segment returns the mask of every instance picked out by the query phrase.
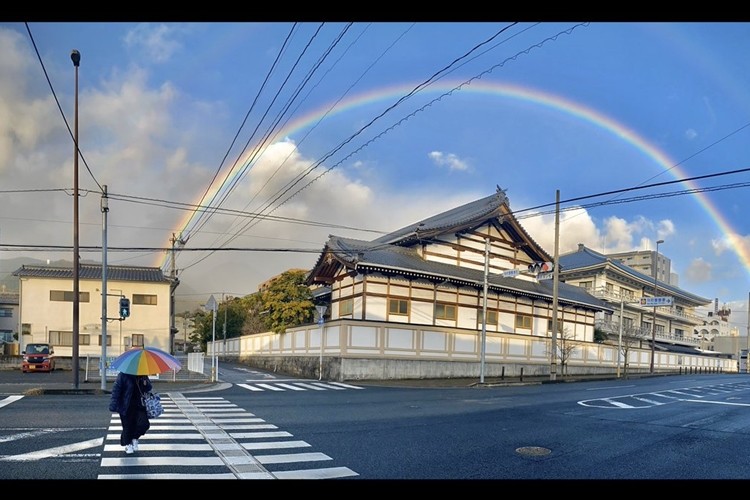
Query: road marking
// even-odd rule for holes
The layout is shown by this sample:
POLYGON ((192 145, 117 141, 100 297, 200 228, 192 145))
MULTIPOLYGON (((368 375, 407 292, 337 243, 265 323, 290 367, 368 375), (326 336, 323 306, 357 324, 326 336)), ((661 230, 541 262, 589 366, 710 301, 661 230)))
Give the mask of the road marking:
POLYGON ((59 447, 50 448, 29 453, 16 455, 5 456, 0 459, 4 461, 33 461, 48 458, 55 457, 76 451, 101 446, 104 440, 103 438, 96 438, 90 440, 59 447))
POLYGON ((22 395, 11 395, 0 401, 0 408, 1 408, 21 399, 25 396, 22 395))

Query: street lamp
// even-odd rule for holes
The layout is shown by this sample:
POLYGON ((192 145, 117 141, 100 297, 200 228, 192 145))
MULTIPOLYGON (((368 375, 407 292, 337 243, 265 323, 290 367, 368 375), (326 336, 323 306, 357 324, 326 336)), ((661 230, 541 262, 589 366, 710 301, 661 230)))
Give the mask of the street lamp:
MULTIPOLYGON (((654 373, 655 342, 656 324, 656 311, 657 307, 655 299, 653 311, 652 334, 651 352, 650 369, 650 373, 654 373)), ((663 240, 656 240, 656 256, 654 266, 654 300, 658 295, 658 269, 659 249, 659 245, 665 241, 663 240)))
POLYGON ((73 381, 74 388, 78 390, 79 384, 79 325, 80 311, 79 284, 79 232, 78 167, 78 72, 81 57, 78 50, 73 50, 70 56, 75 68, 75 96, 74 119, 74 190, 73 195, 74 209, 73 258, 73 290, 72 359, 73 381))

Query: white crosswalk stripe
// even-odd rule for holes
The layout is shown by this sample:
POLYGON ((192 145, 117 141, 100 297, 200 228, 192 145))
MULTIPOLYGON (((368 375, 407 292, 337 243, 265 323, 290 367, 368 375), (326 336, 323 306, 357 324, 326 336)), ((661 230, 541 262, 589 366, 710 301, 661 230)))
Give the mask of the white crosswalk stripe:
POLYGON ((289 439, 294 436, 220 397, 189 397, 179 393, 162 395, 165 414, 152 420, 150 429, 139 441, 138 452, 127 455, 119 442, 121 427, 118 414, 112 414, 102 453, 100 479, 327 479, 357 476, 357 473, 346 467, 318 467, 323 462, 329 463, 334 459, 317 451, 304 451, 312 446, 303 440, 289 439))
POLYGON ((337 391, 350 389, 359 390, 364 389, 364 387, 338 382, 296 381, 272 382, 264 381, 262 382, 258 381, 256 382, 235 384, 239 387, 255 392, 272 391, 276 392, 291 391, 314 391, 335 390, 337 391))

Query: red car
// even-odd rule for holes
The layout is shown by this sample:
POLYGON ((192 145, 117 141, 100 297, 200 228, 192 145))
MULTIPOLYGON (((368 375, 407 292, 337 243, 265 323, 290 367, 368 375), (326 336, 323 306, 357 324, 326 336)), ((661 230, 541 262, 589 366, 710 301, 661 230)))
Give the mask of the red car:
POLYGON ((51 372, 55 370, 54 349, 50 344, 44 343, 31 343, 26 345, 25 349, 22 353, 23 357, 21 367, 23 373, 38 371, 41 372, 51 372))

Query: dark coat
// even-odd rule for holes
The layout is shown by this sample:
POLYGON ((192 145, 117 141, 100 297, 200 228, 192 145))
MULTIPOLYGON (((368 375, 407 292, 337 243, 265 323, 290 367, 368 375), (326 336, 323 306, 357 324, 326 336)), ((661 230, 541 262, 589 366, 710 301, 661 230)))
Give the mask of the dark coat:
POLYGON ((148 376, 138 376, 119 372, 117 377, 113 385, 111 395, 109 406, 110 411, 122 414, 128 414, 131 410, 131 405, 140 401, 140 395, 152 390, 152 384, 148 376))

